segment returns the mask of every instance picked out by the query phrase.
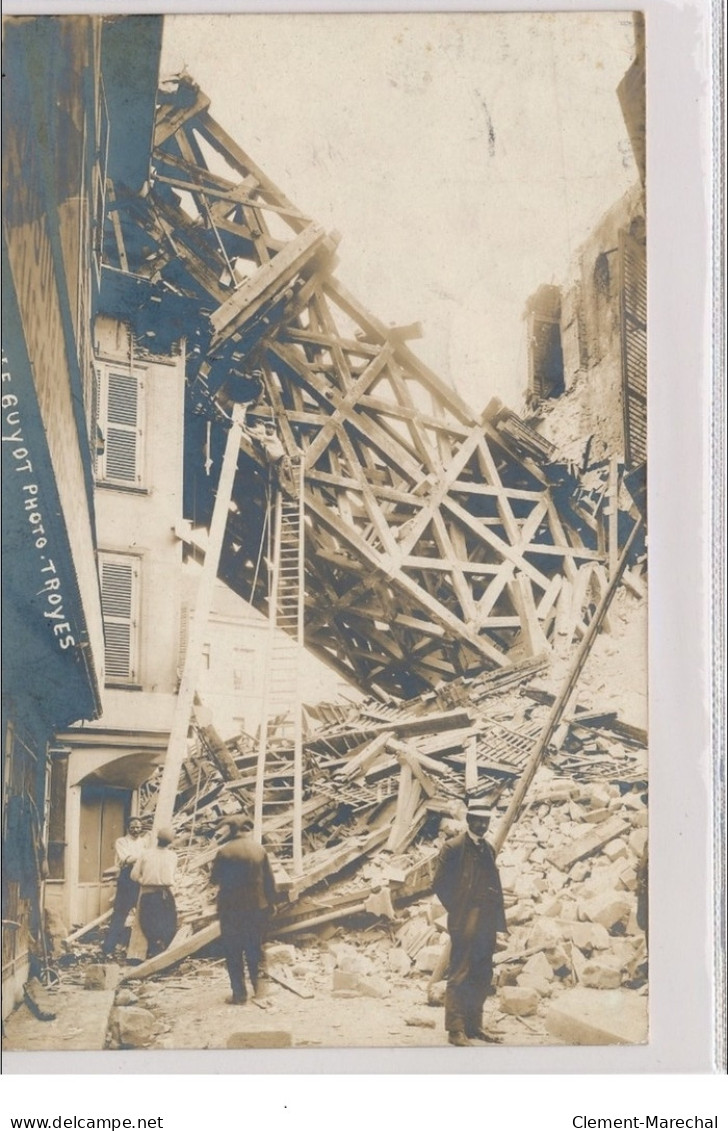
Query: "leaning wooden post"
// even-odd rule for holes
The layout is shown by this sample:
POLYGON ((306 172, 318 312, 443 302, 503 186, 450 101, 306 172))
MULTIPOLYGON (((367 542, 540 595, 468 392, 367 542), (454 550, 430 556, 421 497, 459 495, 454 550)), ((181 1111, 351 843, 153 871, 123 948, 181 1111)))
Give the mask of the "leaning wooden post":
POLYGON ((561 691, 554 702, 540 734, 537 743, 521 776, 507 810, 502 819, 492 843, 496 853, 500 850, 512 826, 516 821, 525 796, 569 701, 588 657, 593 642, 599 631, 625 569, 631 550, 643 521, 640 517, 635 524, 624 548, 613 576, 586 630, 575 655, 561 691))
POLYGON ((618 543, 619 515, 618 496, 619 488, 618 465, 617 457, 613 456, 610 460, 609 468, 608 487, 608 553, 609 575, 610 581, 618 567, 618 558, 619 550, 618 543))
POLYGON ((178 787, 180 771, 186 755, 187 736, 199 674, 203 648, 232 495, 242 434, 241 416, 236 406, 233 411, 233 422, 229 430, 217 490, 202 573, 197 591, 195 607, 180 685, 178 692, 153 822, 154 831, 171 823, 178 787))
POLYGON ((477 748, 477 741, 475 735, 471 735, 467 740, 465 751, 465 790, 467 796, 477 791, 478 781, 477 748))
POLYGON ((387 851, 392 851, 406 830, 408 821, 411 817, 412 809, 413 774, 410 764, 400 757, 401 766, 396 804, 395 816, 386 845, 387 851))

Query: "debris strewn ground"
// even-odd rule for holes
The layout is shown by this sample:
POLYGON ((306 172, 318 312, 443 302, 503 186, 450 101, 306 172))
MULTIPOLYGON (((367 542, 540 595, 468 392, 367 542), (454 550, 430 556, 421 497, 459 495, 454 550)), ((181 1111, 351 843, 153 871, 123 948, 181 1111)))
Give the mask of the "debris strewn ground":
MULTIPOLYGON (((206 734, 193 745, 181 781, 175 820, 182 873, 177 895, 181 927, 167 963, 145 977, 145 966, 101 964, 99 949, 104 924, 67 944, 55 958, 61 984, 43 995, 58 1017, 43 1023, 24 1005, 6 1024, 5 1048, 47 1047, 49 1025, 64 1029, 55 1047, 99 1047, 99 1010, 108 1018, 104 1039, 108 1048, 153 1048, 441 1046, 447 1043, 443 1025, 445 911, 429 890, 438 850, 444 839, 462 827, 466 762, 475 757, 478 794, 490 801, 496 826, 561 684, 568 657, 557 657, 446 684, 410 703, 321 705, 310 711, 306 750, 306 851, 303 877, 293 877, 283 844, 271 844, 282 894, 267 948, 265 996, 242 1007, 226 1006, 227 976, 215 939, 216 921, 209 867, 228 814, 249 808, 253 744, 242 739, 219 750, 206 734), (94 1034, 72 1021, 93 1002, 94 1034)), ((611 609, 609 631, 598 637, 577 690, 499 855, 509 929, 496 955, 493 996, 486 1002, 485 1019, 495 1041, 518 1045, 634 1042, 646 1039, 646 940, 636 921, 638 868, 647 839, 647 763, 644 692, 645 600, 624 586, 611 609), (624 657, 629 656, 637 677, 631 681, 624 657)))

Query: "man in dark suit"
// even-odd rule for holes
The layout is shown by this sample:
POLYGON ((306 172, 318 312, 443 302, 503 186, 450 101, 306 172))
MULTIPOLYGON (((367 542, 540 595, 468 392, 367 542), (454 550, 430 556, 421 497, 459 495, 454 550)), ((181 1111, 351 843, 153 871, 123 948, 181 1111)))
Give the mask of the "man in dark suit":
POLYGON ((262 948, 265 931, 276 897, 276 887, 269 859, 263 847, 252 839, 253 822, 243 817, 233 817, 226 822, 231 828, 233 838, 220 848, 212 865, 211 882, 219 886, 217 902, 222 944, 233 995, 227 999, 229 1004, 243 1004, 247 999, 243 960, 244 956, 253 992, 257 993, 262 948))
POLYGON ((482 1029, 482 1008, 492 980, 494 954, 497 933, 506 931, 504 903, 493 847, 484 839, 490 824, 490 811, 481 803, 470 801, 467 813, 467 831, 445 843, 440 853, 433 888, 448 913, 448 932, 452 943, 445 999, 445 1024, 450 1044, 467 1047, 472 1039, 493 1041, 482 1029))

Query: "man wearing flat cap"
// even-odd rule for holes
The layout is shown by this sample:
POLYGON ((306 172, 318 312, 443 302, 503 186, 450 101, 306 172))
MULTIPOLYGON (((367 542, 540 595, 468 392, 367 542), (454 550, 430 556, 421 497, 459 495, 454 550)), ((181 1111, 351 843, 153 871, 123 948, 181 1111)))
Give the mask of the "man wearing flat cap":
POLYGON ((496 933, 506 931, 505 910, 494 850, 485 838, 490 822, 490 811, 480 802, 470 800, 467 811, 467 831, 446 842, 439 855, 433 889, 448 913, 448 932, 452 943, 445 999, 445 1024, 450 1044, 467 1047, 473 1040, 494 1040, 482 1029, 482 1010, 492 979, 496 933))
POLYGON ((258 993, 260 964, 266 927, 276 898, 276 886, 267 852, 252 838, 253 822, 242 815, 225 819, 233 837, 218 850, 211 871, 211 883, 218 885, 217 907, 220 924, 221 938, 232 994, 227 1000, 229 1004, 243 1004, 247 999, 244 965, 245 961, 253 992, 258 993))

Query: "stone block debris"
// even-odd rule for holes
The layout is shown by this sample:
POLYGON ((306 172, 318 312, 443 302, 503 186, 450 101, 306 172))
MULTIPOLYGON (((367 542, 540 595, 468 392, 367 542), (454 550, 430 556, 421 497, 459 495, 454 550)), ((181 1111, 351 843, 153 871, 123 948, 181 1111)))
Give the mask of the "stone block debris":
POLYGON ((564 993, 552 1003, 546 1015, 545 1021, 548 1032, 566 1045, 605 1045, 622 1044, 626 1045, 645 1044, 648 1038, 648 1004, 646 995, 634 994, 621 989, 606 990, 578 987, 564 993))

